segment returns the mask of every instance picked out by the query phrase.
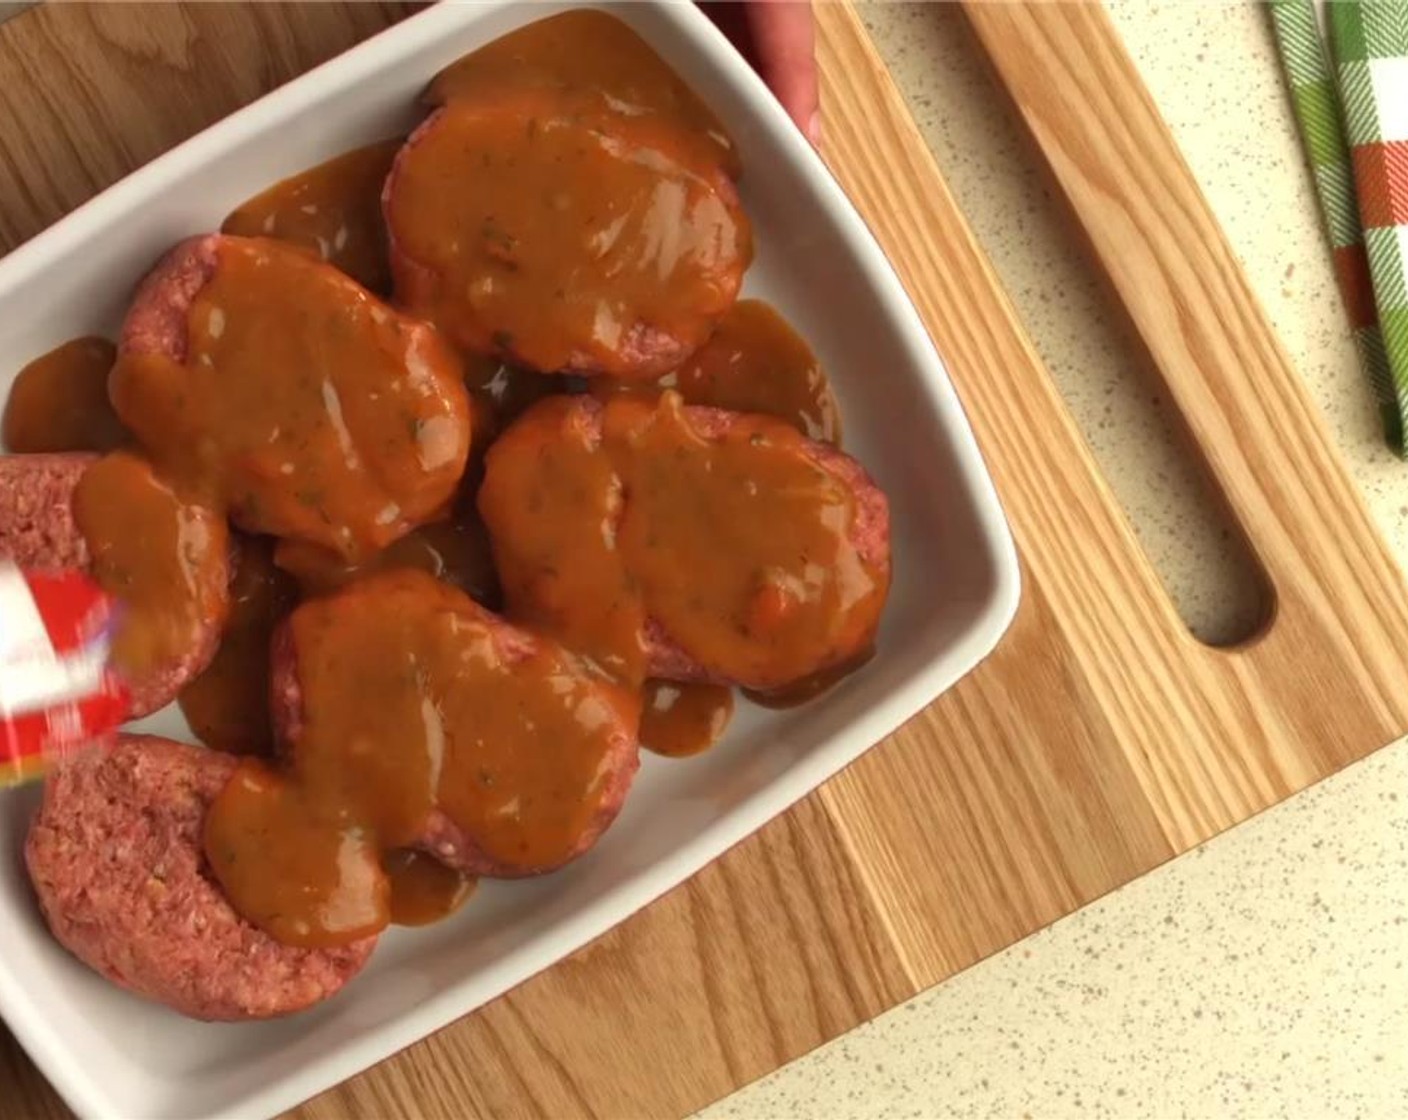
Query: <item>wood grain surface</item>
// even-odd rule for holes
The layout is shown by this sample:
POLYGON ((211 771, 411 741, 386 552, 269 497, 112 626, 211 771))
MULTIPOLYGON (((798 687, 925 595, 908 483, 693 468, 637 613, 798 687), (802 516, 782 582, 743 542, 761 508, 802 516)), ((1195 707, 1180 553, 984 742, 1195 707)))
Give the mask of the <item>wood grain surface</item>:
MULTIPOLYGON (((1408 731, 1408 595, 1196 187, 1103 13, 1075 6, 975 5, 969 15, 1131 315, 1266 575, 1275 607, 1265 632, 1234 650, 1207 649, 1188 636, 942 181, 898 94, 849 6, 819 5, 827 159, 894 262, 951 370, 1006 504, 1022 552, 1025 598, 1011 633, 978 671, 828 785, 660 901, 587 948, 474 1015, 295 1111, 298 1117, 678 1116, 721 1096, 1408 731)), ((406 13, 395 5, 46 5, 0 26, 0 246, 8 249, 142 162, 273 86, 406 13)), ((62 1105, 0 1030, 0 1119, 66 1117, 62 1105)))

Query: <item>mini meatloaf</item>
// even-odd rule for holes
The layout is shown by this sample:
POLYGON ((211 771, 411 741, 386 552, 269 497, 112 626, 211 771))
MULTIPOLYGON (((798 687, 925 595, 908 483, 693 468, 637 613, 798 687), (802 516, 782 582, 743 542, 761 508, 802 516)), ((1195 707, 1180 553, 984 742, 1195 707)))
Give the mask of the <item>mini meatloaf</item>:
POLYGON ((433 321, 465 350, 499 355, 532 370, 642 379, 669 371, 702 344, 736 297, 752 254, 751 233, 734 185, 721 161, 706 156, 694 137, 662 118, 582 111, 540 90, 452 101, 434 112, 409 138, 388 176, 383 197, 397 298, 409 310, 433 321))
POLYGON ((206 872, 201 832, 206 810, 238 765, 233 757, 155 737, 120 736, 116 747, 79 756, 58 768, 46 781, 43 802, 28 835, 25 858, 45 918, 58 941, 97 972, 130 991, 200 1020, 242 1020, 278 1016, 304 1009, 332 995, 361 970, 375 945, 374 937, 337 950, 306 950, 284 946, 238 916, 206 872))
POLYGON ((829 445, 809 440, 776 418, 683 405, 677 394, 667 392, 658 401, 619 396, 602 403, 589 397, 553 398, 531 408, 490 447, 478 502, 489 533, 509 617, 544 630, 629 682, 649 678, 734 684, 761 692, 781 691, 866 657, 873 641, 890 583, 890 531, 887 499, 858 462, 829 445))
POLYGON ((124 451, 103 458, 83 453, 0 456, 0 554, 22 567, 36 571, 84 569, 120 603, 112 666, 130 690, 132 718, 140 718, 169 704, 213 660, 229 608, 230 548, 225 520, 203 508, 181 502, 141 459, 124 451))
POLYGON ((618 814, 638 767, 639 698, 589 672, 557 644, 510 625, 456 589, 420 571, 402 570, 376 575, 297 608, 274 639, 271 710, 294 770, 313 782, 351 790, 356 813, 373 824, 387 847, 421 847, 452 867, 483 876, 513 878, 553 871, 591 848, 618 814))
POLYGON ((156 464, 190 491, 211 496, 241 529, 314 543, 353 560, 378 551, 417 525, 442 515, 456 491, 467 460, 472 425, 459 357, 430 325, 389 307, 345 275, 298 247, 266 239, 210 235, 186 240, 170 252, 143 282, 125 319, 109 389, 115 409, 156 464))

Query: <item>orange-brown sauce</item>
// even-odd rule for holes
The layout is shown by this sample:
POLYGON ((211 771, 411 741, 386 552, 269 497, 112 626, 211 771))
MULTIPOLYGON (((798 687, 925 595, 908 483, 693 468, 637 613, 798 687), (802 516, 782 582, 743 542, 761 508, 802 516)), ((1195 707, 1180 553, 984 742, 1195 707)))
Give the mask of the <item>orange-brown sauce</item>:
POLYGON ((204 824, 204 848, 212 870, 236 911, 283 943, 313 948, 345 944, 380 931, 390 919, 391 891, 373 838, 358 825, 311 801, 302 787, 258 760, 246 759, 211 805, 204 824))
POLYGON ((395 266, 397 298, 413 313, 427 317, 467 350, 505 355, 535 370, 597 369, 627 376, 667 369, 680 348, 701 344, 732 301, 752 248, 750 230, 724 174, 678 141, 678 132, 644 117, 581 118, 543 92, 448 104, 399 160, 385 214, 399 253, 395 266))
POLYGON ((297 602, 294 579, 273 565, 273 542, 267 538, 241 538, 236 568, 230 591, 231 610, 216 656, 208 667, 182 690, 179 699, 181 709, 197 738, 211 747, 239 754, 271 754, 273 746, 269 701, 270 675, 270 641, 277 626, 297 602))
POLYGON ((621 728, 634 726, 640 711, 632 696, 589 675, 552 644, 505 637, 503 625, 458 591, 418 571, 400 570, 367 578, 339 595, 311 600, 289 619, 301 692, 302 728, 290 748, 286 785, 254 795, 238 784, 217 800, 211 814, 223 823, 206 837, 213 868, 241 913, 279 937, 307 928, 319 944, 337 944, 367 931, 361 923, 328 921, 328 898, 355 915, 378 913, 385 880, 361 875, 364 845, 374 844, 380 853, 412 846, 438 809, 491 859, 526 869, 552 866, 568 858, 601 809, 613 775, 609 762, 619 751, 621 728), (270 862, 260 854, 303 844, 309 857, 270 862), (357 876, 350 876, 338 851, 354 850, 357 876), (354 879, 360 893, 354 906, 338 892, 354 879))
POLYGON ((775 416, 790 423, 808 438, 839 445, 841 440, 840 414, 827 377, 808 344, 775 309, 763 301, 743 300, 732 306, 708 341, 678 368, 653 383, 595 378, 589 383, 590 392, 602 399, 621 392, 676 390, 687 404, 716 407, 732 411, 775 416))
POLYGON ((545 397, 574 391, 582 379, 540 374, 514 366, 499 359, 482 355, 469 355, 466 360, 465 383, 476 403, 475 422, 483 421, 484 447, 490 439, 535 403, 545 397))
POLYGON ((874 655, 874 647, 867 647, 858 654, 839 663, 779 688, 768 691, 744 690, 744 694, 750 701, 763 707, 781 709, 794 707, 807 703, 828 691, 842 680, 868 663, 874 655))
POLYGON ((5 404, 0 438, 11 453, 88 451, 105 452, 123 445, 129 437, 108 401, 107 380, 117 353, 113 344, 102 337, 83 337, 69 341, 30 362, 18 374, 5 404))
POLYGON ((733 691, 725 686, 652 680, 646 684, 640 728, 641 746, 657 754, 669 757, 686 757, 700 753, 716 743, 727 727, 733 713, 733 691))
POLYGON ((477 884, 476 877, 446 866, 425 853, 412 849, 401 849, 389 853, 382 859, 390 885, 390 922, 405 926, 422 926, 438 921, 456 912, 472 895, 477 884))
POLYGON ((290 177, 241 204, 222 222, 221 233, 283 240, 306 247, 372 291, 384 295, 390 292, 390 274, 381 208, 381 189, 402 141, 398 138, 355 149, 290 177))
POLYGON ((145 459, 121 450, 101 459, 84 473, 73 496, 74 519, 89 545, 93 578, 122 605, 112 650, 113 664, 135 689, 154 673, 161 673, 186 658, 212 623, 218 626, 228 614, 229 531, 223 517, 185 499, 156 475, 145 459))
POLYGON ((740 170, 735 147, 712 112, 632 29, 604 12, 582 8, 537 21, 496 40, 445 68, 431 83, 425 99, 434 104, 496 96, 506 90, 541 90, 565 97, 578 112, 598 111, 630 116, 649 115, 670 123, 737 177, 740 170))
POLYGON ((862 557, 852 537, 857 501, 849 488, 814 462, 800 433, 770 417, 740 416, 723 431, 703 432, 673 392, 654 402, 619 395, 601 406, 599 440, 581 399, 554 399, 536 406, 490 448, 478 503, 494 542, 496 560, 510 613, 590 655, 620 679, 639 684, 647 674, 647 621, 652 619, 711 674, 762 689, 778 688, 870 643, 888 587, 888 565, 878 571, 862 557))
POLYGON ((545 631, 594 660, 606 673, 637 688, 646 679, 645 617, 639 591, 615 547, 623 484, 609 456, 598 452, 594 435, 573 423, 577 406, 567 397, 544 402, 490 447, 486 457, 486 476, 478 495, 479 509, 489 530, 506 603, 516 620, 545 631))
POLYGON ((111 390, 115 407, 158 462, 189 489, 228 509, 243 529, 306 540, 354 558, 377 551, 449 503, 464 467, 469 443, 468 404, 457 359, 434 333, 395 312, 324 264, 271 240, 227 238, 219 243, 217 270, 188 309, 189 351, 183 363, 161 355, 121 355, 113 372, 111 390))
POLYGON ((468 513, 419 527, 364 562, 350 563, 337 554, 299 541, 281 541, 275 550, 274 563, 294 577, 305 594, 326 594, 373 573, 401 569, 418 569, 463 590, 480 603, 491 603, 498 599, 497 582, 486 531, 476 513, 468 513))
MULTIPOLYGON (((710 112, 633 32, 602 12, 577 11, 532 24, 447 68, 427 93, 443 114, 403 163, 389 209, 398 299, 468 351, 463 357, 313 258, 314 254, 379 291, 388 283, 378 198, 394 146, 360 148, 274 186, 228 216, 224 232, 261 236, 222 244, 219 270, 190 307, 186 360, 124 356, 111 378, 114 403, 173 487, 132 456, 112 455, 88 473, 77 505, 103 580, 134 606, 120 656, 149 665, 189 641, 196 614, 221 617, 211 556, 224 548, 222 508, 246 528, 282 538, 244 546, 221 654, 181 698, 194 729, 217 746, 263 753, 269 746, 269 635, 282 618, 296 653, 299 724, 277 762, 245 759, 206 817, 204 843, 211 868, 237 910, 283 942, 312 947, 346 944, 394 923, 420 925, 454 912, 476 883, 414 847, 446 820, 489 860, 524 873, 559 865, 601 821, 629 728, 656 753, 680 757, 704 750, 724 732, 734 707, 730 688, 647 681, 662 631, 716 677, 749 681, 763 703, 799 703, 855 666, 808 671, 835 653, 868 646, 890 577, 861 558, 851 538, 855 496, 811 458, 802 436, 839 443, 840 419, 825 376, 804 341, 766 304, 732 304, 752 239, 730 182, 740 172, 734 148, 710 112), (496 534, 496 560, 514 616, 587 656, 591 669, 554 644, 510 632, 466 596, 498 601, 483 522, 454 505, 476 491, 484 457, 466 458, 471 424, 481 447, 518 419, 490 450, 478 507, 496 534), (599 423, 563 394, 584 384, 520 368, 632 374, 633 385, 597 383, 599 423), (686 413, 682 400, 748 413, 725 431, 686 413), (312 598, 294 611, 290 572, 312 598)), ((21 428, 58 431, 50 388, 21 428)))

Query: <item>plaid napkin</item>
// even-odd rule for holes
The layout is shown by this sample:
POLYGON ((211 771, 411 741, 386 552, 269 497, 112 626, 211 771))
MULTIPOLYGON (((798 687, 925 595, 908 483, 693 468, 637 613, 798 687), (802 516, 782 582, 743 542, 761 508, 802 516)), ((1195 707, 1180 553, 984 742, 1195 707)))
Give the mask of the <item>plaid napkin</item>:
POLYGON ((1325 6, 1334 64, 1327 58, 1313 0, 1273 0, 1271 8, 1279 50, 1301 135, 1312 163, 1318 195, 1333 249, 1336 271, 1361 359, 1380 406, 1387 442, 1401 456, 1408 457, 1408 283, 1408 70, 1408 0, 1335 0, 1325 6))

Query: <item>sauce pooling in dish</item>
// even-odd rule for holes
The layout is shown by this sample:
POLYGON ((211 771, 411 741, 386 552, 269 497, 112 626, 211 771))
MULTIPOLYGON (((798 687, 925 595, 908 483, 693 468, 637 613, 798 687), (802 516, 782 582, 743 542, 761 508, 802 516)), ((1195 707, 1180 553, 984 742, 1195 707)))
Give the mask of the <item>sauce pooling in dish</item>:
POLYGON ((663 631, 707 676, 765 690, 781 687, 845 658, 870 643, 889 584, 888 547, 871 551, 862 536, 857 494, 839 472, 860 469, 775 419, 685 408, 677 394, 667 393, 654 403, 623 395, 601 405, 587 398, 553 399, 534 406, 490 448, 479 498, 511 616, 546 630, 570 647, 584 651, 615 677, 638 687, 649 673, 652 634, 663 631))
POLYGON ((296 578, 304 594, 325 594, 373 573, 401 569, 418 569, 462 590, 482 604, 498 600, 497 583, 485 530, 477 515, 472 511, 419 527, 362 563, 350 563, 335 553, 297 541, 280 542, 275 552, 274 563, 296 578))
POLYGON ((297 602, 293 578, 273 565, 273 542, 266 538, 242 538, 239 543, 235 574, 230 590, 231 608, 218 650, 210 665, 181 691, 178 702, 192 730, 201 741, 217 749, 240 754, 268 754, 274 749, 269 704, 270 642, 276 627, 297 602))
POLYGON ((116 347, 101 337, 84 337, 71 340, 27 364, 18 374, 5 403, 0 437, 10 452, 19 453, 86 451, 107 452, 124 444, 129 437, 108 401, 107 380, 116 356, 116 347))
POLYGON ((640 731, 641 746, 655 753, 669 757, 684 757, 698 754, 712 746, 723 734, 733 713, 733 693, 730 688, 719 685, 652 680, 645 686, 640 731))
POLYGON ((677 391, 686 404, 711 406, 737 412, 771 415, 789 422, 808 438, 838 445, 841 441, 840 413, 827 377, 806 341, 766 302, 743 299, 729 310, 710 339, 678 368, 652 383, 628 382, 597 378, 589 381, 590 392, 602 399, 621 392, 677 391))
POLYGON ((221 233, 251 237, 267 237, 300 245, 314 252, 376 294, 388 295, 391 284, 384 228, 381 215, 381 195, 384 181, 403 140, 394 139, 355 149, 288 178, 241 204, 224 219, 221 233))
POLYGON ((216 801, 207 835, 212 866, 240 912, 278 937, 298 936, 298 944, 340 945, 391 919, 381 854, 415 846, 440 818, 467 837, 488 864, 526 874, 551 868, 578 854, 614 814, 635 767, 634 729, 640 711, 635 697, 591 675, 560 647, 521 632, 421 571, 393 571, 360 581, 342 593, 304 603, 289 619, 286 655, 291 657, 296 694, 281 697, 289 740, 287 777, 233 786, 216 801), (262 853, 296 848, 308 854, 272 862, 262 853), (377 852, 377 875, 363 873, 367 849, 377 852))
POLYGON ((185 310, 159 273, 143 297, 152 305, 147 321, 130 316, 110 386, 115 406, 156 462, 193 493, 202 494, 247 530, 304 540, 355 558, 377 551, 448 505, 464 468, 469 444, 469 408, 458 360, 431 328, 397 313, 324 263, 279 242, 221 236, 183 245, 169 264, 179 284, 191 270, 204 279, 185 310), (151 336, 174 320, 185 340, 151 336))
POLYGON ((547 396, 577 391, 585 379, 541 374, 516 367, 496 358, 470 354, 466 360, 465 383, 476 403, 475 420, 484 422, 484 444, 533 404, 547 396))
POLYGON ((441 920, 457 911, 473 893, 478 880, 473 876, 446 866, 427 854, 413 849, 402 849, 387 854, 383 860, 390 887, 389 917, 392 923, 405 926, 422 926, 441 920))

